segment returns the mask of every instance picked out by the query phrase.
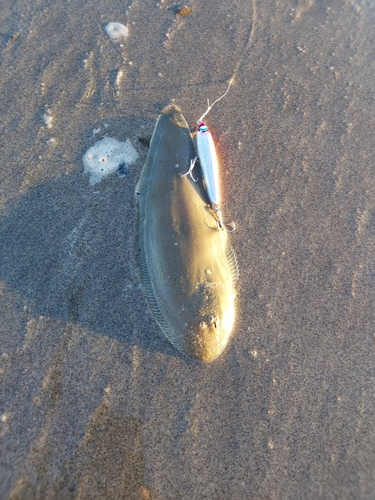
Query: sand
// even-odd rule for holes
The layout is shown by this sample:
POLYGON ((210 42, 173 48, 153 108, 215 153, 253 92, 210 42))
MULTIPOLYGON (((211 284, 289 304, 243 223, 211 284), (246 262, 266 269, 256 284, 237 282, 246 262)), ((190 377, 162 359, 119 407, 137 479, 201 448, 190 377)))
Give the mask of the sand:
POLYGON ((0 2, 0 114, 1 118, 0 307, 1 382, 0 403, 0 499, 375 499, 375 145, 375 4, 373 0, 330 1, 190 1, 183 13, 173 1, 100 1, 4 0, 0 2), (231 239, 240 267, 235 330, 226 352, 211 366, 187 360, 162 335, 147 310, 140 286, 136 241, 138 209, 133 194, 147 151, 147 143, 160 110, 172 101, 179 105, 191 127, 206 108, 206 100, 220 97, 233 75, 233 86, 206 118, 221 156, 224 218, 237 224, 231 239), (140 156, 124 178, 112 174, 91 187, 82 165, 82 155, 105 135, 124 142, 128 137, 140 156), (112 21, 129 27, 127 39, 114 44, 104 29, 112 21))

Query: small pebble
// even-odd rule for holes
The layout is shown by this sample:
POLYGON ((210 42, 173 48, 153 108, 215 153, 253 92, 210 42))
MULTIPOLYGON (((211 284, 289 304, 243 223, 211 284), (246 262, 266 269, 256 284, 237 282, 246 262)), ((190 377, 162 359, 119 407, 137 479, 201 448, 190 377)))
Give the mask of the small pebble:
POLYGON ((191 8, 187 6, 182 6, 176 13, 182 17, 184 17, 191 14, 192 10, 191 8))

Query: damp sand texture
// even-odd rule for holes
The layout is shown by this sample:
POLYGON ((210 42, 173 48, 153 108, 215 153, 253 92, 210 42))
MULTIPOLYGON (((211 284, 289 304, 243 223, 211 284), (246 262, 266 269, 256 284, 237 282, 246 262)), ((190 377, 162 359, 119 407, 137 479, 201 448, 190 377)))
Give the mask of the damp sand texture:
POLYGON ((0 500, 32 499, 221 500, 348 499, 373 500, 375 479, 375 154, 374 141, 375 119, 375 13, 373 0, 328 1, 190 0, 182 16, 176 1, 74 0, 59 3, 49 0, 0 0, 0 460, 0 500), (224 93, 235 71, 229 93, 210 111, 208 123, 220 161, 221 205, 226 220, 237 224, 230 236, 240 270, 235 303, 235 328, 226 349, 212 364, 190 361, 171 344, 147 310, 137 261, 139 209, 133 195, 148 153, 147 145, 161 111, 174 101, 180 107, 189 126, 193 126, 211 102, 224 93), (122 179, 114 171, 91 186, 81 160, 86 152, 105 137, 131 142, 139 156, 122 179), (127 36, 114 43, 105 30, 112 21, 127 27, 127 36))

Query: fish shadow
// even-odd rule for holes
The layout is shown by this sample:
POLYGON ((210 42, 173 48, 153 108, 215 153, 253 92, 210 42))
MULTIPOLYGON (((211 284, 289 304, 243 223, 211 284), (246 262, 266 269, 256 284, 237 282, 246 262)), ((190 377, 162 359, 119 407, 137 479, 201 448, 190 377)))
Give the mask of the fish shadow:
POLYGON ((136 164, 132 166, 127 178, 119 178, 115 173, 94 186, 89 186, 88 177, 77 170, 72 173, 37 186, 6 206, 0 221, 0 279, 19 293, 33 314, 47 316, 75 324, 129 345, 136 345, 145 350, 160 352, 175 357, 183 357, 163 336, 155 322, 148 313, 141 287, 137 261, 138 206, 133 193, 147 151, 145 147, 136 164))

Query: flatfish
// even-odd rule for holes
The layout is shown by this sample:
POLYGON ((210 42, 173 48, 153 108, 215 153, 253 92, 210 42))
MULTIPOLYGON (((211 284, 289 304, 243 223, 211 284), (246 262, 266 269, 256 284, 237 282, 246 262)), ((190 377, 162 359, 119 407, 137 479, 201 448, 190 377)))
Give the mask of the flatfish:
POLYGON ((194 142, 188 126, 177 106, 168 106, 160 114, 153 133, 147 158, 136 189, 140 204, 139 247, 141 279, 149 310, 165 335, 176 348, 188 357, 209 363, 216 359, 223 351, 229 340, 233 327, 235 315, 235 285, 238 278, 238 269, 235 255, 229 241, 227 229, 219 226, 212 210, 202 182, 194 182, 190 177, 181 175, 188 171, 191 159, 195 157, 194 142))

